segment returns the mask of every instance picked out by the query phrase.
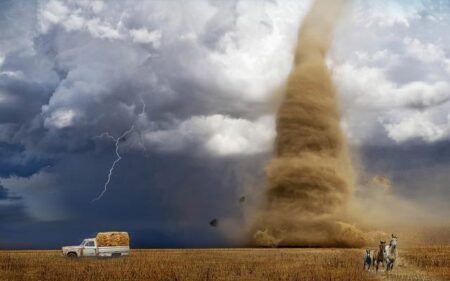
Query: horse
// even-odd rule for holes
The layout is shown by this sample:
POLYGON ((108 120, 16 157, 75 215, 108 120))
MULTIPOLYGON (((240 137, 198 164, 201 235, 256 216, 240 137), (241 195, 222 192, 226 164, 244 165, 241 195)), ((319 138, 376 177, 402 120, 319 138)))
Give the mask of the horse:
POLYGON ((378 272, 379 264, 380 263, 382 263, 383 267, 385 267, 385 264, 387 260, 386 241, 380 241, 379 248, 376 254, 374 255, 373 264, 376 268, 376 272, 378 272))
POLYGON ((387 247, 387 262, 386 271, 392 271, 393 268, 396 261, 398 257, 397 244, 397 235, 396 237, 393 233, 391 236, 391 240, 388 246, 387 247))
POLYGON ((370 271, 370 268, 373 262, 374 258, 373 254, 372 256, 372 251, 370 249, 366 249, 366 252, 363 259, 364 263, 363 267, 365 271, 370 271))

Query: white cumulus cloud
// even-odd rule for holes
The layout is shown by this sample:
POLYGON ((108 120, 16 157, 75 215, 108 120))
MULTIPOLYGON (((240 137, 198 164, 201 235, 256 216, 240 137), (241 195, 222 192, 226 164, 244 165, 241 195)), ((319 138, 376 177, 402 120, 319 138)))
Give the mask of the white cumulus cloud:
POLYGON ((79 113, 78 113, 74 110, 70 109, 66 110, 62 109, 59 109, 51 114, 50 116, 45 119, 44 123, 46 127, 50 128, 54 127, 60 129, 72 126, 80 115, 79 113))
POLYGON ((430 63, 438 61, 443 61, 445 58, 445 53, 443 49, 437 45, 430 43, 422 43, 420 40, 407 37, 403 41, 406 46, 406 50, 409 55, 421 61, 426 63, 430 63))
POLYGON ((445 12, 433 5, 424 6, 421 1, 412 1, 407 5, 399 1, 377 1, 367 0, 358 2, 336 34, 333 51, 330 59, 334 77, 340 96, 345 128, 351 142, 362 144, 394 144, 413 140, 427 142, 434 142, 448 139, 447 128, 447 115, 450 109, 450 37, 447 31, 447 22, 450 18, 450 8, 445 12), (439 18, 431 16, 437 13, 441 14, 439 18), (434 33, 429 32, 432 28, 434 33))
POLYGON ((262 117, 254 121, 226 116, 217 114, 208 116, 196 116, 181 122, 172 129, 147 132, 144 137, 147 146, 154 146, 161 150, 168 151, 180 151, 192 146, 196 147, 204 152, 219 156, 255 154, 270 150, 275 133, 273 117, 262 117))
POLYGON ((416 113, 408 116, 404 116, 402 120, 397 123, 385 124, 385 127, 388 133, 389 137, 399 143, 416 139, 422 140, 426 142, 432 142, 440 140, 447 136, 448 130, 448 123, 442 125, 438 125, 434 123, 430 120, 429 116, 423 113, 416 113))
POLYGON ((152 44, 154 48, 159 48, 161 42, 160 42, 162 35, 161 31, 157 30, 151 31, 151 32, 144 28, 140 28, 142 29, 134 29, 130 30, 130 34, 133 41, 134 42, 146 44, 152 44))

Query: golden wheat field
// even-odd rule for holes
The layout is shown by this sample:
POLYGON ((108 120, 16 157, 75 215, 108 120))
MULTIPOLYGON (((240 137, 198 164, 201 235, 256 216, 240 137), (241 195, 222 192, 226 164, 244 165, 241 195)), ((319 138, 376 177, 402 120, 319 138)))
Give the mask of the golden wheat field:
POLYGON ((69 281, 74 280, 118 280, 122 281, 131 280, 237 280, 351 280, 450 280, 450 246, 435 246, 433 247, 404 249, 400 252, 402 256, 399 265, 391 274, 368 272, 362 270, 363 249, 194 249, 172 250, 133 250, 130 257, 110 259, 70 259, 61 256, 59 251, 0 251, 0 281, 24 280, 28 281, 61 280, 69 281))

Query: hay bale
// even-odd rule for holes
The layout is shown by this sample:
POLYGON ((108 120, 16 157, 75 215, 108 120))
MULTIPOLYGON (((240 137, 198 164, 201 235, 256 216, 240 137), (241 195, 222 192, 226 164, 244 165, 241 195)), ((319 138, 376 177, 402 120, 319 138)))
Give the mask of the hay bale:
POLYGON ((129 236, 127 232, 99 232, 96 237, 97 245, 99 247, 122 246, 129 246, 129 236))

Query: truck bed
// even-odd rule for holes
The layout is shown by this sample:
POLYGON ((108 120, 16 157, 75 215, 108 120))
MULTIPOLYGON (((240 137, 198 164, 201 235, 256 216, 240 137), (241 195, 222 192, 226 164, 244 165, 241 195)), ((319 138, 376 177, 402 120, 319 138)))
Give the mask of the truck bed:
POLYGON ((97 250, 97 255, 99 256, 103 256, 107 257, 108 256, 125 256, 129 255, 130 248, 128 247, 130 246, 109 246, 107 247, 98 247, 97 250))

